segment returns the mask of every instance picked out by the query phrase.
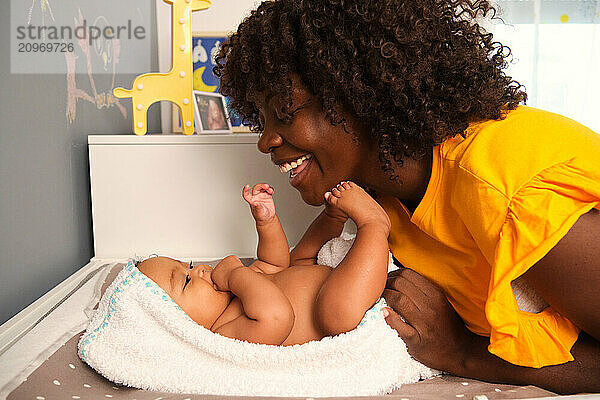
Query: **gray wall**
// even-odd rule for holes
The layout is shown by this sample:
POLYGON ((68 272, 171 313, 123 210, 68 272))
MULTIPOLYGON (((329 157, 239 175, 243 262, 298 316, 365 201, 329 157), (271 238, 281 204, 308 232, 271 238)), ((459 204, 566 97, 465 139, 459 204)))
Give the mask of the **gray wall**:
MULTIPOLYGON (((131 134, 131 109, 129 99, 123 102, 127 110, 126 120, 116 108, 98 109, 93 103, 77 101, 77 116, 71 125, 66 118, 67 86, 65 74, 46 74, 40 75, 10 74, 10 12, 0 12, 0 88, 0 323, 4 322, 41 296, 88 262, 93 255, 87 143, 87 134, 131 134)), ((156 41, 156 11, 152 10, 151 55, 138 55, 142 57, 152 57, 152 71, 158 71, 158 55, 156 41)), ((159 106, 156 102, 149 111, 149 132, 158 132, 160 128, 159 106)), ((135 75, 116 75, 115 86, 130 87, 135 75)), ((98 87, 109 88, 112 75, 96 75, 95 82, 98 87)), ((76 75, 78 87, 91 91, 87 75, 76 75)), ((11 4, 8 0, 2 0, 3 6, 11 4)))

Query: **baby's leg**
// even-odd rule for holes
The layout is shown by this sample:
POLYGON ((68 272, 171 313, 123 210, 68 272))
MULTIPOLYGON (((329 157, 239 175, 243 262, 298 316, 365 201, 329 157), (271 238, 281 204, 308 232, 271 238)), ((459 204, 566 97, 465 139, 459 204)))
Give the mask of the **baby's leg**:
POLYGON ((352 247, 343 260, 332 272, 323 285, 317 297, 316 310, 317 322, 326 335, 334 335, 354 329, 359 323, 367 310, 372 307, 384 290, 387 277, 388 259, 388 246, 387 239, 390 229, 390 223, 389 218, 381 206, 360 187, 352 182, 343 182, 333 189, 330 194, 326 196, 327 201, 334 206, 338 207, 352 219, 357 224, 357 234, 352 247))

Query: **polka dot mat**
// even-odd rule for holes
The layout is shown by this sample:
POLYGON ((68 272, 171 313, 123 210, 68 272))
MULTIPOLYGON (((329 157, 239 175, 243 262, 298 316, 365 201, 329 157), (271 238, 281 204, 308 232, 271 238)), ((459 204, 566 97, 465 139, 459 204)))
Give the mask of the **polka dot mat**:
MULTIPOLYGON (((82 332, 73 337, 28 376, 26 381, 22 383, 7 396, 7 400, 80 400, 92 399, 133 400, 193 400, 210 398, 209 396, 167 393, 147 391, 116 385, 102 377, 80 360, 77 355, 77 344, 82 332)), ((402 400, 446 400, 481 400, 530 398, 552 396, 553 393, 531 386, 523 387, 493 384, 446 375, 417 383, 403 386, 389 396, 375 396, 371 398, 402 400)), ((109 275, 103 286, 105 289, 123 266, 116 265, 109 275)), ((211 400, 222 399, 227 397, 210 397, 211 400)), ((241 400, 241 397, 229 397, 232 399, 241 400)))

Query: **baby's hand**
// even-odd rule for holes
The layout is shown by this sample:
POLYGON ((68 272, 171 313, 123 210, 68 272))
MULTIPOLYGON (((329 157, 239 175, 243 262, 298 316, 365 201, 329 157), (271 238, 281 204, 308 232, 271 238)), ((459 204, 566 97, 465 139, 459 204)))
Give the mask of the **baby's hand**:
POLYGON ((217 264, 217 266, 213 269, 211 277, 216 289, 222 291, 230 291, 229 284, 229 277, 233 271, 239 268, 245 268, 238 257, 232 255, 225 258, 217 264))
POLYGON ((265 183, 256 184, 251 190, 249 185, 245 185, 242 192, 243 198, 247 201, 251 208, 251 212, 256 222, 261 223, 270 222, 275 216, 275 208, 273 199, 274 189, 265 183))

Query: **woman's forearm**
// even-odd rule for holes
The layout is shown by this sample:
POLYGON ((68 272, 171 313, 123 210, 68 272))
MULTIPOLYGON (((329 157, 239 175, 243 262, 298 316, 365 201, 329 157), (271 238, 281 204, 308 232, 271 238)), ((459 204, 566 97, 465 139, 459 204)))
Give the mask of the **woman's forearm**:
POLYGON ((290 255, 291 261, 295 263, 299 260, 316 258, 317 254, 323 245, 332 238, 337 237, 342 233, 346 219, 332 217, 327 214, 325 210, 315 218, 297 245, 295 246, 290 255))
POLYGON ((461 362, 449 367, 447 372, 457 375, 490 382, 523 385, 533 385, 562 394, 589 392, 600 392, 600 343, 582 331, 571 351, 576 360, 559 365, 540 368, 531 368, 514 365, 488 352, 487 347, 490 339, 473 334, 471 342, 470 351, 463 355, 461 362))

